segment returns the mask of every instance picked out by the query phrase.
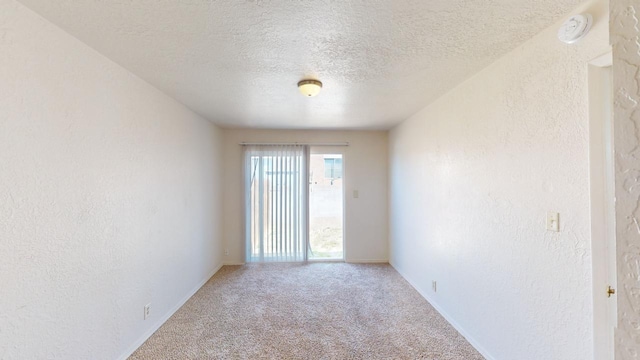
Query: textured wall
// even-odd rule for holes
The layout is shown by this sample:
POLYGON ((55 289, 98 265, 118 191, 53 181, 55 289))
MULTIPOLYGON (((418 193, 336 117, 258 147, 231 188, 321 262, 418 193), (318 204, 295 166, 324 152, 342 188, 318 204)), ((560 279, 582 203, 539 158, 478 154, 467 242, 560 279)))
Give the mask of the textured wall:
POLYGON ((322 143, 349 142, 351 146, 337 149, 344 152, 345 182, 345 253, 348 261, 358 262, 377 261, 388 262, 388 189, 387 132, 377 131, 290 131, 250 130, 246 129, 230 130, 224 129, 225 172, 224 177, 225 190, 224 199, 224 238, 230 253, 224 260, 228 263, 244 263, 243 212, 242 196, 242 149, 239 142, 303 142, 322 143), (353 189, 359 190, 359 199, 353 199, 353 189))
POLYGON ((219 142, 220 131, 178 103, 12 0, 0 0, 0 189, 0 359, 113 359, 127 352, 221 263, 219 227, 219 142), (152 302, 152 317, 143 322, 143 305, 152 302))
POLYGON ((596 18, 592 32, 578 44, 568 47, 555 38, 559 23, 542 32, 392 130, 390 137, 391 263, 487 356, 497 359, 540 360, 582 360, 592 358, 592 303, 589 180, 589 137, 587 62, 608 51, 608 10, 606 2, 592 2, 584 6, 596 18), (560 212, 561 232, 555 233, 545 231, 546 211, 560 212), (438 281, 437 293, 431 290, 431 280, 438 281))
POLYGON ((616 359, 640 359, 640 170, 640 95, 640 5, 637 0, 611 0, 611 41, 613 48, 615 152, 616 172, 616 234, 618 270, 618 328, 616 332, 616 359))

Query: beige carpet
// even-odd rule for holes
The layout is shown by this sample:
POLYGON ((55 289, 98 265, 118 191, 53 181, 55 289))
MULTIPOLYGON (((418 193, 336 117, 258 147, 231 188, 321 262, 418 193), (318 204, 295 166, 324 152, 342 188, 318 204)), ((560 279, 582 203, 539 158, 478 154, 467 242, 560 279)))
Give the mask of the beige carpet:
POLYGON ((445 320, 389 265, 361 265, 338 263, 313 263, 309 264, 273 264, 224 267, 129 358, 132 359, 412 359, 463 360, 484 359, 481 355, 445 320))

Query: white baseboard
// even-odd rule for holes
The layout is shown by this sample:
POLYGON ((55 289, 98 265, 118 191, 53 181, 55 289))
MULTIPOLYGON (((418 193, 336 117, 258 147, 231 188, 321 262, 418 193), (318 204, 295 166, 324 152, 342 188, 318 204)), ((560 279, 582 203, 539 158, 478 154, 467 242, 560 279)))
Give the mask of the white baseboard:
POLYGON ((495 358, 477 341, 452 318, 448 313, 444 311, 430 295, 423 291, 404 274, 394 265, 390 261, 390 265, 424 298, 461 334, 478 352, 488 360, 495 360, 495 358))
POLYGON ((184 297, 172 308, 163 316, 146 332, 123 353, 118 359, 121 360, 126 360, 134 352, 152 335, 179 309, 205 284, 208 282, 211 277, 221 269, 224 264, 219 264, 211 273, 207 275, 205 279, 200 282, 184 297))
MULTIPOLYGON (((317 260, 309 260, 310 263, 327 262, 337 262, 335 263, 341 262, 359 264, 357 263, 367 264, 365 263, 378 264, 387 264, 390 262, 385 259, 377 259, 373 260, 363 259, 365 260, 358 259, 336 260, 328 259, 330 260, 319 259, 317 260)), ((222 264, 225 266, 242 266, 247 264, 244 262, 226 262, 222 264)), ((296 263, 298 262, 293 262, 296 263)))
POLYGON ((348 259, 344 261, 347 263, 352 263, 356 264, 360 263, 364 264, 368 263, 375 264, 388 264, 390 260, 384 259, 348 259))

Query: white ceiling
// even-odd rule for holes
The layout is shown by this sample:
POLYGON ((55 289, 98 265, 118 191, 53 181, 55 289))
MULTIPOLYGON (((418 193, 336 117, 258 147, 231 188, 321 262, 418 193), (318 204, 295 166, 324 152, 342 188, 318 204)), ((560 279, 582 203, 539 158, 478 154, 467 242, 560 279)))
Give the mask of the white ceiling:
POLYGON ((25 5, 213 122, 226 127, 386 129, 407 118, 456 85, 548 26, 582 2, 576 0, 252 0, 19 0, 25 5), (305 98, 297 92, 296 83, 303 78, 317 78, 324 83, 323 93, 314 98, 305 98))

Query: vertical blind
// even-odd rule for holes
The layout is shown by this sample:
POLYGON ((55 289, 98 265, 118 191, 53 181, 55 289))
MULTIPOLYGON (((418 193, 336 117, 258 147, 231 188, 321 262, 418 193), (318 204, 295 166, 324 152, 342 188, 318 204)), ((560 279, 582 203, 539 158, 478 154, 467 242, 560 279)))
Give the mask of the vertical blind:
POLYGON ((245 207, 246 261, 251 262, 294 262, 307 260, 308 230, 308 175, 307 162, 309 150, 308 146, 294 145, 266 146, 245 146, 244 170, 245 186, 245 207))

